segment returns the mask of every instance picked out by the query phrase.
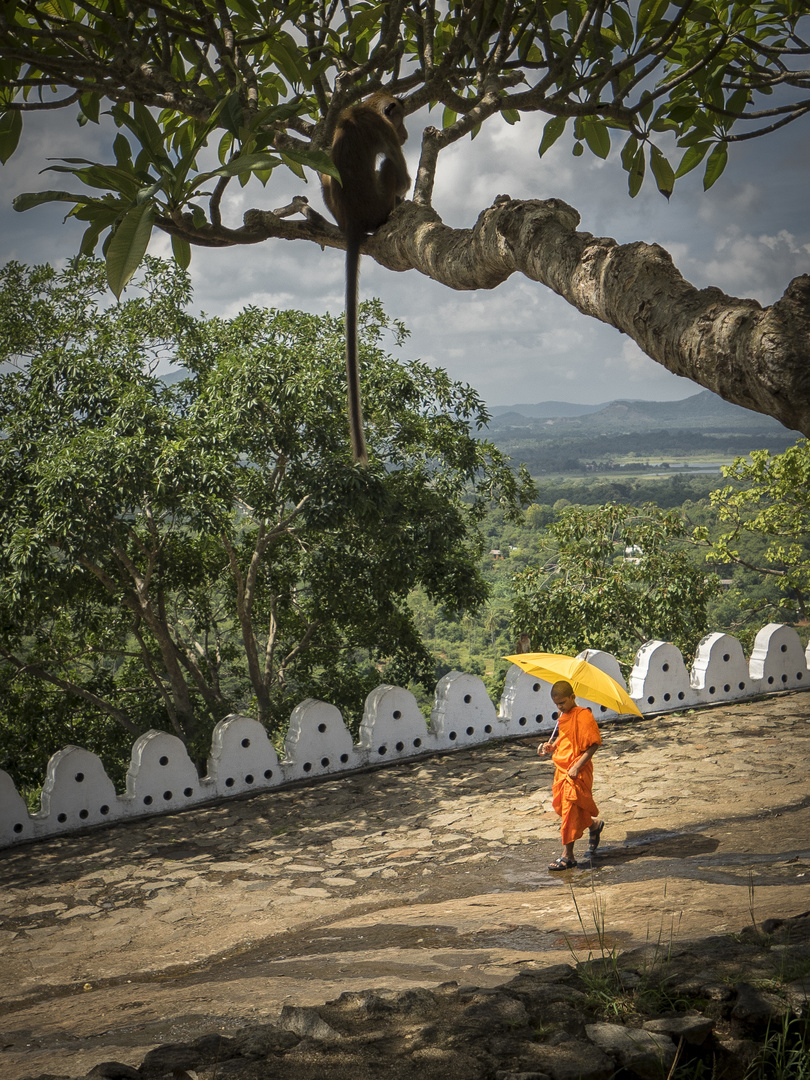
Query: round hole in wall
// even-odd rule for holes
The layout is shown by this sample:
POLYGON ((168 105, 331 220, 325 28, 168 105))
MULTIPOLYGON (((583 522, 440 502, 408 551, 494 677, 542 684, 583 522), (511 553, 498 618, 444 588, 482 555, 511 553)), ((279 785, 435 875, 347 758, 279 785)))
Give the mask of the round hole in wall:
POLYGON ((556 721, 557 720, 559 716, 559 712, 558 711, 554 711, 551 715, 551 719, 556 721))
POLYGON ((800 681, 802 678, 803 677, 803 673, 801 672, 797 672, 796 675, 796 679, 800 681))
POLYGON ((745 688, 745 684, 744 682, 740 682, 738 685, 739 690, 744 690, 745 688))
POLYGON ((67 816, 65 813, 61 813, 57 815, 57 820, 59 823, 63 823, 67 821, 67 816))
POLYGON ((651 705, 655 703, 655 697, 650 695, 647 699, 647 703, 651 705))
POLYGON ((109 813, 110 809, 109 805, 105 804, 100 807, 100 813, 105 816, 109 813))
POLYGON ((727 693, 731 690, 730 684, 724 684, 724 692, 727 693))
POLYGON ((402 742, 397 742, 395 746, 395 748, 398 752, 402 752, 404 749, 404 743, 402 742))
POLYGON ((378 747, 378 755, 383 756, 387 753, 387 746, 385 745, 381 745, 383 746, 378 747))
POLYGON ((420 738, 416 738, 413 740, 413 744, 414 748, 418 748, 422 746, 422 741, 420 738))
POLYGON ((153 802, 153 797, 150 795, 148 795, 143 798, 143 804, 147 806, 151 806, 153 802))
POLYGON ((716 691, 716 687, 714 686, 710 686, 708 690, 708 691, 710 695, 714 695, 716 691))
POLYGON ((520 726, 526 726, 527 722, 527 718, 525 716, 520 718, 518 722, 520 726))
POLYGON ((228 777, 225 781, 225 786, 229 788, 235 785, 235 779, 232 777, 228 777))
POLYGON ((671 698, 671 696, 669 693, 665 693, 663 696, 664 701, 668 702, 671 698))
POLYGON ((392 714, 392 718, 396 720, 400 719, 402 715, 401 711, 399 710, 395 710, 392 714))
POLYGON ((539 724, 543 723, 543 718, 544 720, 543 714, 537 714, 535 717, 535 722, 539 724))
POLYGON ((169 763, 169 758, 165 755, 160 757, 159 762, 160 765, 166 767, 169 763))
POLYGON ((251 743, 249 738, 245 738, 241 740, 241 745, 244 749, 249 747, 251 743))
POLYGON ((454 731, 450 731, 452 732, 449 732, 448 736, 451 741, 455 741, 457 738, 457 733, 454 731))
POLYGON ((685 694, 682 690, 681 692, 679 692, 677 696, 680 701, 684 700, 685 696, 685 694))
POLYGON ((322 768, 327 768, 330 764, 330 759, 327 757, 323 757, 325 758, 322 758, 320 763, 322 768))
POLYGON ((327 725, 324 723, 320 723, 318 726, 318 731, 321 733, 325 733, 327 729, 327 725))
POLYGON ((273 770, 269 769, 266 769, 263 774, 265 779, 268 780, 272 778, 273 774, 273 770))
POLYGON ((75 782, 80 783, 84 781, 85 777, 84 773, 80 772, 78 772, 75 776, 75 782))
POLYGON ((349 758, 349 754, 343 753, 345 754, 340 755, 340 762, 344 764, 348 762, 349 758))
POLYGON ((186 787, 183 793, 186 798, 190 798, 193 794, 193 788, 189 787, 186 787))
POLYGON ((470 704, 472 701, 472 697, 470 694, 466 694, 463 699, 465 704, 470 704))
POLYGON ((492 726, 488 724, 484 726, 484 730, 486 734, 491 734, 492 730, 492 726))
POLYGON ((607 707, 603 705, 600 705, 600 712, 604 713, 604 712, 608 711, 607 707))
POLYGON ((534 683, 532 688, 534 692, 538 692, 541 688, 541 684, 539 683, 534 683))
POLYGON ((664 672, 668 672, 669 670, 669 664, 665 662, 662 666, 662 671, 664 672))
POLYGON ((254 782, 254 776, 251 774, 247 774, 244 778, 245 783, 249 784, 253 784, 254 782))
POLYGON ((13 827, 13 831, 18 834, 23 831, 23 823, 15 823, 13 827))
POLYGON ((723 661, 727 663, 730 659, 730 654, 724 654, 723 657, 723 661))
POLYGON ((774 677, 773 676, 769 676, 767 680, 768 684, 771 685, 772 685, 774 681, 774 677))
POLYGON ((466 734, 471 737, 474 733, 475 728, 471 726, 466 728, 466 734))
POLYGON ((163 792, 163 797, 165 801, 171 801, 173 797, 172 791, 168 790, 163 792))
POLYGON ((786 683, 788 681, 788 677, 786 674, 782 674, 781 679, 782 683, 786 683))
POLYGON ((303 766, 303 771, 307 773, 311 771, 312 769, 312 763, 310 762, 305 762, 303 766))
POLYGON ((89 816, 89 811, 86 809, 82 809, 78 815, 81 820, 86 820, 89 816))
POLYGON ((787 651, 787 645, 783 643, 780 647, 780 651, 783 652, 783 653, 787 651))

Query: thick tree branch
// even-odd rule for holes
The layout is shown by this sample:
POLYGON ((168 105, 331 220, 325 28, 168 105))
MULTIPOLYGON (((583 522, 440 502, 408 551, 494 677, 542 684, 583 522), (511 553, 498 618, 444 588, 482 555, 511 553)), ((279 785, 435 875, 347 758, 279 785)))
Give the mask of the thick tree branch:
POLYGON ((365 250, 383 265, 398 271, 415 269, 457 290, 493 289, 516 271, 549 287, 579 311, 614 326, 633 339, 646 354, 673 373, 690 379, 735 404, 774 416, 787 427, 810 435, 810 274, 795 279, 778 302, 764 309, 756 300, 729 297, 716 288, 698 289, 684 279, 663 247, 638 243, 619 245, 616 241, 577 231, 579 216, 573 208, 558 200, 520 202, 503 197, 481 214, 473 230, 459 230, 446 227, 431 210, 408 203, 397 209, 390 222, 369 241, 365 250))

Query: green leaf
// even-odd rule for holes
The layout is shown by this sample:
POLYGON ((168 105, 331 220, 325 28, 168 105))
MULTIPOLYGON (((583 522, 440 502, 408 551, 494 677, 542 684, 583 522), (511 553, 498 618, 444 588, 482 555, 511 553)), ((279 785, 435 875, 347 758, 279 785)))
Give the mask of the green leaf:
POLYGON ((207 173, 201 174, 197 181, 202 182, 214 176, 232 177, 255 171, 271 169, 283 163, 280 157, 264 153, 243 155, 234 158, 220 168, 207 173))
POLYGON ((704 190, 708 190, 717 180, 725 169, 728 158, 728 148, 726 143, 719 143, 714 148, 708 158, 704 175, 704 190))
POLYGON ((12 205, 15 211, 23 212, 34 207, 50 202, 59 202, 86 203, 90 201, 89 197, 63 191, 47 190, 33 193, 23 193, 13 199, 12 205))
MULTIPOLYGON (((325 152, 321 151, 306 150, 296 148, 292 149, 285 147, 283 151, 283 157, 320 172, 329 173, 330 169, 335 169, 331 159, 325 152)), ((333 171, 332 175, 336 175, 333 171)))
POLYGON ((566 118, 562 116, 554 116, 545 124, 541 143, 538 152, 541 158, 559 138, 565 130, 566 124, 566 118))
POLYGON ((675 177, 679 178, 697 167, 703 159, 710 148, 712 144, 709 142, 702 142, 689 147, 684 154, 678 167, 675 173, 675 177))
POLYGON ((638 140, 634 135, 630 135, 626 141, 622 149, 621 156, 622 165, 625 171, 630 172, 632 168, 634 159, 638 149, 638 140))
POLYGON ((10 110, 0 114, 0 161, 4 164, 9 160, 18 146, 23 126, 22 112, 17 110, 10 110))
POLYGON ((613 4, 610 9, 613 20, 613 25, 623 48, 628 51, 632 45, 635 35, 633 22, 627 11, 620 4, 613 4))
POLYGON ((629 170, 628 183, 628 189, 630 197, 635 197, 641 188, 645 174, 646 165, 643 146, 638 149, 634 156, 629 170))
POLYGON ((638 33, 639 38, 643 37, 663 18, 669 5, 669 0, 641 0, 637 17, 638 33))
POLYGON ((274 62, 281 73, 290 85, 302 85, 308 89, 311 85, 311 75, 298 48, 288 35, 282 34, 273 38, 265 43, 265 50, 274 62))
POLYGON ((589 119, 583 122, 583 131, 586 143, 593 153, 601 159, 605 159, 609 156, 611 144, 609 131, 604 121, 589 119))
POLYGON ((380 4, 365 9, 352 16, 349 32, 349 40, 356 40, 374 28, 379 23, 387 5, 388 4, 380 4))
POLYGON ((128 140, 120 131, 116 136, 113 145, 114 154, 119 168, 131 170, 132 166, 131 148, 128 140))
POLYGON ((108 284, 115 295, 119 300, 122 291, 137 269, 148 247, 154 222, 155 210, 152 202, 146 202, 135 206, 122 218, 111 239, 106 252, 106 265, 108 284))
POLYGON ((79 99, 79 107, 82 115, 86 120, 99 124, 100 99, 99 95, 95 93, 87 93, 81 95, 79 99))
POLYGON ((191 260, 191 245, 184 239, 178 236, 172 235, 171 240, 173 255, 175 260, 180 267, 185 270, 189 267, 191 260))
POLYGON ((674 187, 675 175, 669 162, 657 146, 651 145, 650 165, 659 191, 669 200, 674 187))

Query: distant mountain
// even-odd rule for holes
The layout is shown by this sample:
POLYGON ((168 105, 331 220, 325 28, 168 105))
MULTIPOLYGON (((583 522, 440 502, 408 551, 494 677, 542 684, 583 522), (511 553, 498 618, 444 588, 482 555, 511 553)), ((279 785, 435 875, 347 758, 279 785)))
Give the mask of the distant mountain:
POLYGON ((567 402, 552 401, 535 404, 530 404, 491 406, 487 409, 493 417, 500 417, 507 414, 515 413, 528 418, 538 418, 542 419, 585 415, 599 411, 606 407, 608 403, 593 405, 584 405, 567 402))
POLYGON ((541 429, 545 435, 613 434, 657 430, 703 430, 786 434, 786 430, 776 419, 727 402, 710 391, 703 391, 680 401, 617 400, 601 405, 577 405, 573 403, 552 402, 530 405, 496 406, 489 409, 493 419, 490 429, 519 428, 541 429))

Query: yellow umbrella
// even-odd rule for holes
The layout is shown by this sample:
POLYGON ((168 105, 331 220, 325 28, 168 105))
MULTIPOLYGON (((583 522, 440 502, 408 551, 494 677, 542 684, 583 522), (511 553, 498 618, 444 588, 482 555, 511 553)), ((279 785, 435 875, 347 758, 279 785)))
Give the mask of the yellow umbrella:
POLYGON ((504 657, 541 681, 552 683, 561 680, 568 681, 572 686, 575 694, 621 714, 643 715, 628 693, 610 676, 594 665, 582 659, 558 654, 540 653, 527 653, 504 657))

